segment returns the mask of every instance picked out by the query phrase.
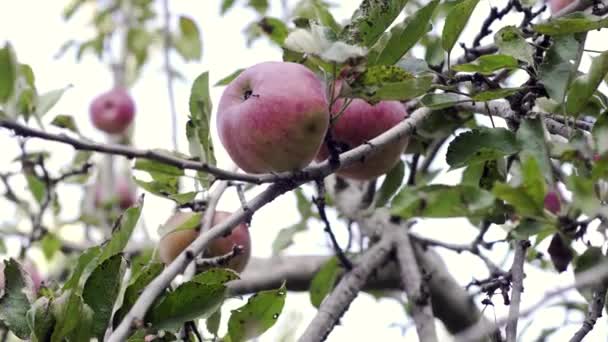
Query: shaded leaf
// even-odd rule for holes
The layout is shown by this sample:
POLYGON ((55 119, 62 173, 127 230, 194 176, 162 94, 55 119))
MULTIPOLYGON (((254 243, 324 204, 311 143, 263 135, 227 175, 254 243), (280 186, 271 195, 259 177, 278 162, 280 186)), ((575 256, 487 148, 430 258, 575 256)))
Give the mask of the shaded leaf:
POLYGON ((522 148, 520 155, 520 160, 526 160, 527 158, 531 158, 535 159, 542 173, 547 181, 552 183, 552 168, 547 145, 545 141, 545 134, 543 124, 540 117, 523 119, 516 134, 517 140, 522 148))
POLYGON ((446 160, 452 169, 458 168, 473 163, 477 163, 489 160, 492 160, 517 153, 521 149, 514 133, 504 128, 489 128, 481 127, 458 135, 450 144, 447 151, 446 160))
MULTIPOLYGON (((71 88, 71 85, 66 87, 47 92, 39 95, 38 100, 38 104, 36 112, 39 117, 41 117, 50 111, 57 103, 61 98, 65 92, 67 90, 71 88)), ((70 118, 70 116, 65 115, 61 115, 61 117, 66 117, 70 118)), ((74 125, 72 119, 72 124, 74 128, 75 128, 75 123, 74 125)), ((74 131, 78 131, 75 129, 69 128, 70 129, 74 131)), ((54 121, 58 118, 56 118, 52 121, 54 121)), ((65 127, 63 128, 67 128, 69 127, 65 127)))
POLYGON ((309 292, 311 304, 317 308, 319 308, 322 302, 325 298, 332 290, 338 278, 338 276, 341 270, 338 259, 336 257, 332 257, 325 263, 320 268, 312 279, 309 292))
POLYGON ((27 323, 32 333, 32 340, 35 342, 41 342, 50 340, 55 323, 55 320, 50 310, 51 303, 48 297, 39 297, 32 305, 26 314, 27 323))
POLYGON ((420 101, 424 106, 435 110, 439 109, 448 108, 460 103, 467 102, 470 100, 463 99, 463 97, 457 94, 449 93, 430 93, 423 96, 420 101))
POLYGON ((280 46, 282 46, 289 33, 287 26, 279 19, 271 17, 263 17, 258 23, 258 25, 263 32, 274 42, 280 46))
POLYGON ((445 51, 449 53, 452 49, 466 25, 479 1, 480 0, 465 0, 452 7, 447 16, 445 22, 442 33, 442 46, 445 51))
POLYGON ((127 287, 123 297, 123 304, 114 316, 114 327, 118 326, 124 317, 131 308, 147 285, 161 273, 164 268, 164 264, 156 262, 152 262, 147 264, 140 270, 138 274, 134 274, 133 279, 134 279, 127 287))
POLYGON ((498 31, 494 36, 495 42, 501 54, 509 55, 530 65, 534 65, 534 48, 526 42, 520 30, 514 26, 505 26, 498 31))
POLYGON ((594 93, 601 83, 605 75, 608 74, 608 52, 605 52, 593 58, 591 66, 587 74, 584 74, 574 79, 568 90, 566 102, 566 112, 571 115, 578 116, 581 110, 594 93))
POLYGON ((198 274, 193 277, 191 281, 203 284, 224 284, 230 281, 236 280, 240 279, 239 274, 230 269, 222 268, 212 268, 204 272, 198 274))
POLYGON ((91 336, 91 328, 93 312, 83 301, 82 297, 74 292, 74 290, 67 290, 52 302, 51 311, 56 322, 50 341, 55 342, 65 341, 65 339, 79 341, 87 341, 91 336))
POLYGON ((516 88, 506 88, 496 89, 479 92, 472 96, 473 101, 485 102, 510 96, 522 90, 523 89, 518 87, 516 88))
POLYGON ((379 190, 376 194, 376 199, 375 203, 376 207, 382 207, 388 203, 391 198, 397 191, 401 186, 405 173, 405 164, 401 159, 387 174, 379 190))
POLYGON ((573 35, 559 36, 554 38, 553 43, 547 52, 539 71, 540 79, 550 97, 558 103, 562 103, 565 98, 566 92, 577 67, 570 60, 575 60, 579 50, 583 48, 579 39, 573 35))
POLYGON ((484 55, 479 57, 472 63, 456 65, 452 67, 453 70, 463 72, 475 72, 480 73, 485 75, 489 75, 498 70, 503 69, 514 69, 518 67, 517 59, 509 55, 501 54, 497 54, 495 55, 484 55))
POLYGON ((408 0, 381 1, 367 0, 363 0, 358 9, 354 12, 348 25, 346 25, 341 33, 341 38, 349 43, 362 45, 368 47, 372 46, 396 18, 405 6, 408 0))
POLYGON ((306 222, 303 220, 298 223, 280 230, 274 240, 272 245, 272 249, 273 255, 277 255, 283 250, 292 245, 294 236, 299 232, 306 230, 307 228, 306 222))
POLYGON ((0 299, 0 320, 13 334, 22 339, 27 339, 30 334, 30 329, 27 323, 26 314, 30 307, 30 297, 32 297, 32 284, 30 279, 16 260, 12 258, 4 261, 3 269, 4 277, 4 293, 0 299))
POLYGON ((560 233, 555 233, 552 238, 551 242, 548 248, 548 252, 551 258, 551 260, 556 270, 561 273, 565 271, 573 258, 574 254, 569 244, 570 241, 566 242, 560 233))
POLYGON ((533 30, 539 33, 549 35, 562 35, 585 32, 608 27, 608 18, 600 19, 598 21, 597 17, 586 17, 580 13, 572 13, 572 14, 558 18, 554 18, 550 21, 542 24, 533 25, 533 30))
POLYGON ((275 324, 281 314, 284 304, 287 290, 284 284, 278 289, 274 290, 262 291, 249 297, 247 304, 237 309, 232 311, 228 324, 228 333, 231 342, 241 342, 259 336, 275 324))
POLYGON ((53 125, 57 127, 67 129, 73 132, 78 133, 79 131, 76 125, 75 121, 73 117, 68 115, 58 115, 52 120, 51 125, 53 125))
POLYGON ((122 253, 128 242, 139 219, 143 205, 143 194, 136 203, 135 205, 125 210, 119 218, 113 231, 110 240, 102 248, 102 252, 99 258, 99 262, 101 263, 107 259, 117 254, 122 253))

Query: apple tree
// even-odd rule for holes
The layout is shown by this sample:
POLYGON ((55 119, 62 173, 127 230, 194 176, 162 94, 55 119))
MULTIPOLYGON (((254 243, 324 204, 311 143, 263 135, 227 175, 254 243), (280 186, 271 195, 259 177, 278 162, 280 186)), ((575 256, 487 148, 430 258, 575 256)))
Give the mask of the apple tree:
POLYGON ((218 16, 248 8, 251 22, 243 26, 248 45, 260 39, 280 50, 282 58, 246 66, 210 85, 210 70, 187 76, 174 61, 199 63, 203 55, 203 34, 218 35, 222 32, 203 32, 192 15, 172 11, 169 0, 66 0, 63 17, 68 26, 75 16, 88 16, 93 34, 89 40, 66 39, 58 58, 98 58, 112 75, 113 85, 91 100, 87 118, 106 140, 93 139, 77 125, 76 113, 59 113, 53 108, 70 88, 39 89, 39 79, 8 39, 0 49, 0 131, 9 141, 10 162, 0 166, 1 205, 7 212, 0 227, 0 338, 40 341, 243 341, 258 338, 280 321, 293 293, 306 291, 317 312, 295 338, 299 341, 332 340, 332 333, 355 298, 368 294, 401 302, 405 315, 390 319, 410 321, 419 341, 440 341, 448 334, 458 341, 510 341, 557 337, 580 341, 596 332, 607 304, 606 228, 608 223, 608 49, 589 49, 589 42, 608 29, 607 0, 503 0, 489 6, 480 0, 364 0, 346 21, 336 20, 334 5, 322 0, 283 0, 217 1, 218 16), (168 103, 171 139, 163 150, 133 144, 140 99, 132 91, 153 62, 161 62, 168 103), (277 217, 272 256, 263 258, 252 255, 258 210, 278 198, 288 198, 301 217, 289 227, 277 217), (323 227, 330 253, 301 256, 289 252, 300 236, 312 235, 313 227, 323 227), (552 283, 539 298, 525 297, 534 272, 571 274, 568 284, 552 283), (152 196, 175 211, 162 222, 147 222, 160 227, 156 236, 147 232, 142 211, 152 196), (441 256, 465 253, 484 268, 463 283, 452 263, 441 256), (190 90, 186 125, 179 125, 174 82, 187 82, 190 90), (580 318, 560 325, 531 316, 550 305, 580 318), (229 190, 238 193, 239 207, 232 212, 219 211, 218 203, 229 190), (452 239, 462 226, 476 228, 475 236, 465 243, 452 239), (419 228, 434 223, 446 231, 438 238, 419 228), (221 166, 217 159, 220 148, 234 163, 234 168, 221 166), (54 157, 71 147, 69 162, 59 166, 54 157), (61 260, 52 272, 39 272, 60 255, 61 260), (240 297, 239 307, 228 312, 224 303, 240 297), (221 98, 210 96, 213 86, 223 89, 221 98), (32 260, 32 250, 42 251, 43 260, 32 260), (180 150, 178 139, 185 136, 189 147, 180 150))

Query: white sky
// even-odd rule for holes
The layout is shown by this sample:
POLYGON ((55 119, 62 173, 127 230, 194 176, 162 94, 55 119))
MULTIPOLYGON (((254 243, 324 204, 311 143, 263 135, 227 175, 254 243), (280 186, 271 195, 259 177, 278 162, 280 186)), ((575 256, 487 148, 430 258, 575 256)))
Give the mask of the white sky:
MULTIPOLYGON (((88 15, 84 11, 67 24, 62 21, 60 14, 66 1, 44 1, 23 0, 7 2, 0 14, 0 43, 8 39, 13 45, 20 61, 31 65, 35 71, 37 88, 42 92, 63 87, 69 84, 74 85, 45 119, 47 123, 57 114, 74 115, 81 132, 102 142, 103 136, 92 127, 88 119, 88 105, 92 98, 112 86, 112 78, 108 68, 89 55, 79 64, 74 63, 73 50, 59 60, 52 57, 67 39, 83 40, 91 37, 92 31, 87 25, 88 15)), ((172 57, 175 67, 187 77, 186 82, 175 82, 181 152, 186 152, 187 144, 183 127, 187 119, 189 90, 192 81, 201 72, 209 70, 212 84, 237 69, 264 61, 282 59, 280 50, 272 46, 263 38, 247 50, 242 32, 245 25, 257 17, 253 11, 237 6, 224 17, 219 16, 219 1, 170 1, 173 14, 188 14, 199 24, 203 37, 203 59, 201 63, 183 64, 177 55, 172 57)), ((160 51, 156 51, 132 91, 137 105, 135 133, 135 146, 142 148, 169 148, 171 139, 169 109, 160 51)), ((367 295, 359 295, 327 341, 404 341, 399 328, 389 327, 394 323, 410 326, 404 340, 417 341, 414 329, 406 319, 403 308, 396 301, 384 299, 378 301, 367 295)), ((255 256, 270 257, 272 241, 279 230, 298 221, 298 214, 293 205, 293 196, 289 194, 276 200, 256 213, 252 225, 253 252, 255 256)), ((299 322, 295 336, 300 335, 316 311, 309 302, 307 294, 289 293, 285 310, 276 326, 263 336, 259 341, 274 341, 283 330, 294 330, 293 322, 299 322)), ((463 219, 453 220, 424 220, 415 229, 423 234, 455 243, 467 243, 474 237, 477 231, 463 219)), ((522 307, 527 308, 546 291, 561 285, 573 283, 571 271, 558 275, 528 267, 522 307)), ((466 254, 460 255, 440 250, 454 275, 464 285, 474 277, 481 278, 486 276, 485 267, 475 258, 466 254)), ((313 223, 309 232, 299 235, 295 246, 287 251, 292 254, 328 254, 327 241, 320 225, 313 223)), ((154 235, 157 226, 166 220, 172 209, 172 202, 148 194, 142 214, 149 229, 154 235)), ((535 322, 524 339, 531 340, 544 328, 563 326, 565 317, 561 310, 550 309, 537 312, 535 322)), ((482 1, 464 35, 469 36, 476 33, 491 4, 502 8, 507 0, 497 1, 482 1)), ((72 157, 71 149, 40 142, 32 142, 29 147, 47 148, 56 153, 53 160, 58 167, 66 164, 72 157)), ((65 212, 77 212, 79 205, 79 195, 68 188, 62 201, 65 212)), ((348 18, 360 1, 346 0, 333 13, 339 21, 348 18)), ((556 334, 548 341, 561 341, 573 334, 583 317, 575 315, 568 318, 576 323, 565 327, 562 334, 556 334)), ((605 340, 608 333, 603 317, 587 339, 591 341, 605 340)), ((233 210, 239 206, 236 195, 231 189, 220 204, 220 209, 233 210)), ((607 49, 605 40, 600 40, 599 32, 591 32, 587 48, 601 50, 607 49)), ((0 144, 4 151, 15 151, 15 143, 4 131, 0 136, 0 144)), ((230 163, 219 142, 215 139, 220 166, 227 167, 230 163)), ((440 175, 438 182, 454 183, 459 180, 459 172, 440 175)), ((496 314, 500 318, 506 315, 508 308, 495 296, 496 314)), ((502 246, 489 253, 498 262, 504 261, 506 249, 502 246)), ((7 165, 16 154, 11 152, 0 155, 0 165, 7 165)), ((334 224, 340 241, 345 241, 344 225, 334 224)), ((212 88, 212 98, 216 106, 223 88, 212 88)), ((281 16, 279 1, 272 1, 272 15, 281 16)), ((487 239, 501 238, 503 234, 497 229, 487 239)), ((232 301, 227 306, 234 308, 243 302, 232 301)), ((3 203, 0 207, 4 212, 13 212, 3 203)), ((493 308, 487 308, 486 313, 493 319, 493 308)), ((508 269, 511 259, 507 257, 504 268, 508 269)), ((225 313, 222 327, 226 325, 228 317, 225 313)), ((441 340, 450 340, 443 331, 441 340)), ((10 248, 9 254, 16 252, 16 248, 10 248)), ((583 67, 590 61, 586 57, 583 67)))

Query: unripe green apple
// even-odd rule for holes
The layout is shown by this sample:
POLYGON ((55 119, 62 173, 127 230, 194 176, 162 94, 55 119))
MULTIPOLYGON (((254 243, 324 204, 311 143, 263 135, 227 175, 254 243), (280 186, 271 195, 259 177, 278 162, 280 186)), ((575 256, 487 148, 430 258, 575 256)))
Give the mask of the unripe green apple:
POLYGON ((135 112, 135 103, 125 88, 118 87, 100 95, 93 100, 90 106, 90 117, 93 124, 96 128, 109 134, 119 134, 126 130, 133 120, 135 112))
MULTIPOLYGON (((406 118, 408 114, 402 104, 397 101, 382 101, 373 105, 361 99, 354 99, 337 119, 330 128, 333 139, 339 147, 345 150, 349 150, 367 142, 388 130, 406 118)), ((377 152, 369 158, 359 160, 350 166, 339 170, 337 174, 344 177, 360 180, 369 180, 385 174, 398 162, 409 140, 407 135, 394 142, 384 146, 377 152)), ((327 159, 329 155, 328 147, 324 144, 316 158, 318 162, 327 159)), ((345 99, 338 99, 331 110, 334 115, 339 112, 344 103, 345 99)))
MULTIPOLYGON (((239 254, 230 259, 225 266, 239 272, 243 270, 248 262, 251 254, 251 241, 248 227, 245 223, 241 223, 233 229, 230 234, 213 239, 208 245, 202 256, 209 258, 218 257, 230 253, 235 245, 241 246, 242 248, 239 254)), ((159 246, 159 258, 166 264, 170 263, 185 249, 196 239, 199 234, 199 229, 188 229, 186 230, 171 231, 161 238, 159 246)), ((169 230, 178 228, 184 224, 193 217, 194 213, 181 212, 177 212, 165 223, 165 227, 169 230)), ((221 211, 216 211, 213 220, 212 227, 217 225, 231 215, 230 213, 221 211)))
POLYGON ((314 73, 302 65, 288 62, 265 62, 253 66, 244 71, 227 86, 223 93, 218 107, 217 118, 218 134, 223 145, 233 161, 245 172, 256 173, 290 171, 300 169, 308 165, 315 157, 326 133, 329 122, 328 105, 323 84, 314 73))

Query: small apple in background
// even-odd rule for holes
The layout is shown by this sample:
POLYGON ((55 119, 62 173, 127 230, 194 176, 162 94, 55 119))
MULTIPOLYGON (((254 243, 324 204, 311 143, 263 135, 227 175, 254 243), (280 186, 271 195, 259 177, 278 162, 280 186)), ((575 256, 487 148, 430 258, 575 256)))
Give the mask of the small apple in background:
MULTIPOLYGON (((233 229, 231 233, 226 236, 219 237, 211 241, 202 256, 206 258, 211 258, 225 255, 233 250, 234 245, 238 245, 243 247, 241 253, 232 258, 225 267, 230 268, 237 272, 241 272, 248 263, 251 253, 251 241, 248 227, 245 223, 241 223, 233 229)), ((199 229, 189 229, 185 230, 172 231, 163 236, 160 241, 158 253, 161 260, 166 264, 170 263, 185 249, 196 239, 199 234, 199 229)), ((169 230, 176 229, 193 217, 194 213, 186 212, 177 212, 165 223, 165 227, 169 230)), ((220 223, 231 215, 230 213, 221 211, 216 211, 213 220, 212 227, 220 223)))
POLYGON ((95 199, 94 199, 96 207, 102 207, 106 202, 113 200, 117 200, 120 209, 125 210, 130 207, 136 202, 137 198, 136 193, 134 188, 128 180, 124 178, 116 178, 114 183, 115 191, 112 193, 104 193, 106 190, 102 187, 100 183, 97 183, 95 187, 95 199))
POLYGON ((133 120, 135 112, 135 105, 133 100, 125 88, 118 87, 100 95, 93 100, 90 106, 90 117, 93 124, 96 128, 109 134, 118 134, 124 132, 129 126, 133 120))
MULTIPOLYGON (((333 139, 337 144, 348 149, 354 148, 378 136, 405 119, 408 115, 403 105, 397 101, 382 101, 373 105, 361 99, 354 99, 330 128, 333 139)), ((370 157, 356 162, 350 166, 336 172, 339 176, 360 180, 369 180, 385 174, 398 162, 409 141, 407 136, 387 145, 370 157)), ((322 161, 328 158, 329 151, 325 143, 316 158, 317 161, 322 161)), ((337 114, 344 104, 345 99, 338 99, 332 109, 332 115, 337 114)))
POLYGON ((559 195, 554 191, 549 191, 546 195, 544 199, 544 207, 551 212, 556 215, 560 213, 561 209, 561 203, 559 195))
POLYGON ((548 4, 550 9, 551 9, 551 13, 555 14, 575 1, 573 0, 547 0, 548 4))
POLYGON ((306 166, 313 160, 321 145, 329 123, 328 105, 323 84, 313 72, 300 64, 287 62, 265 62, 253 66, 244 71, 227 86, 222 95, 218 108, 216 121, 220 140, 233 161, 245 172, 254 173, 277 172, 298 170, 306 166))

